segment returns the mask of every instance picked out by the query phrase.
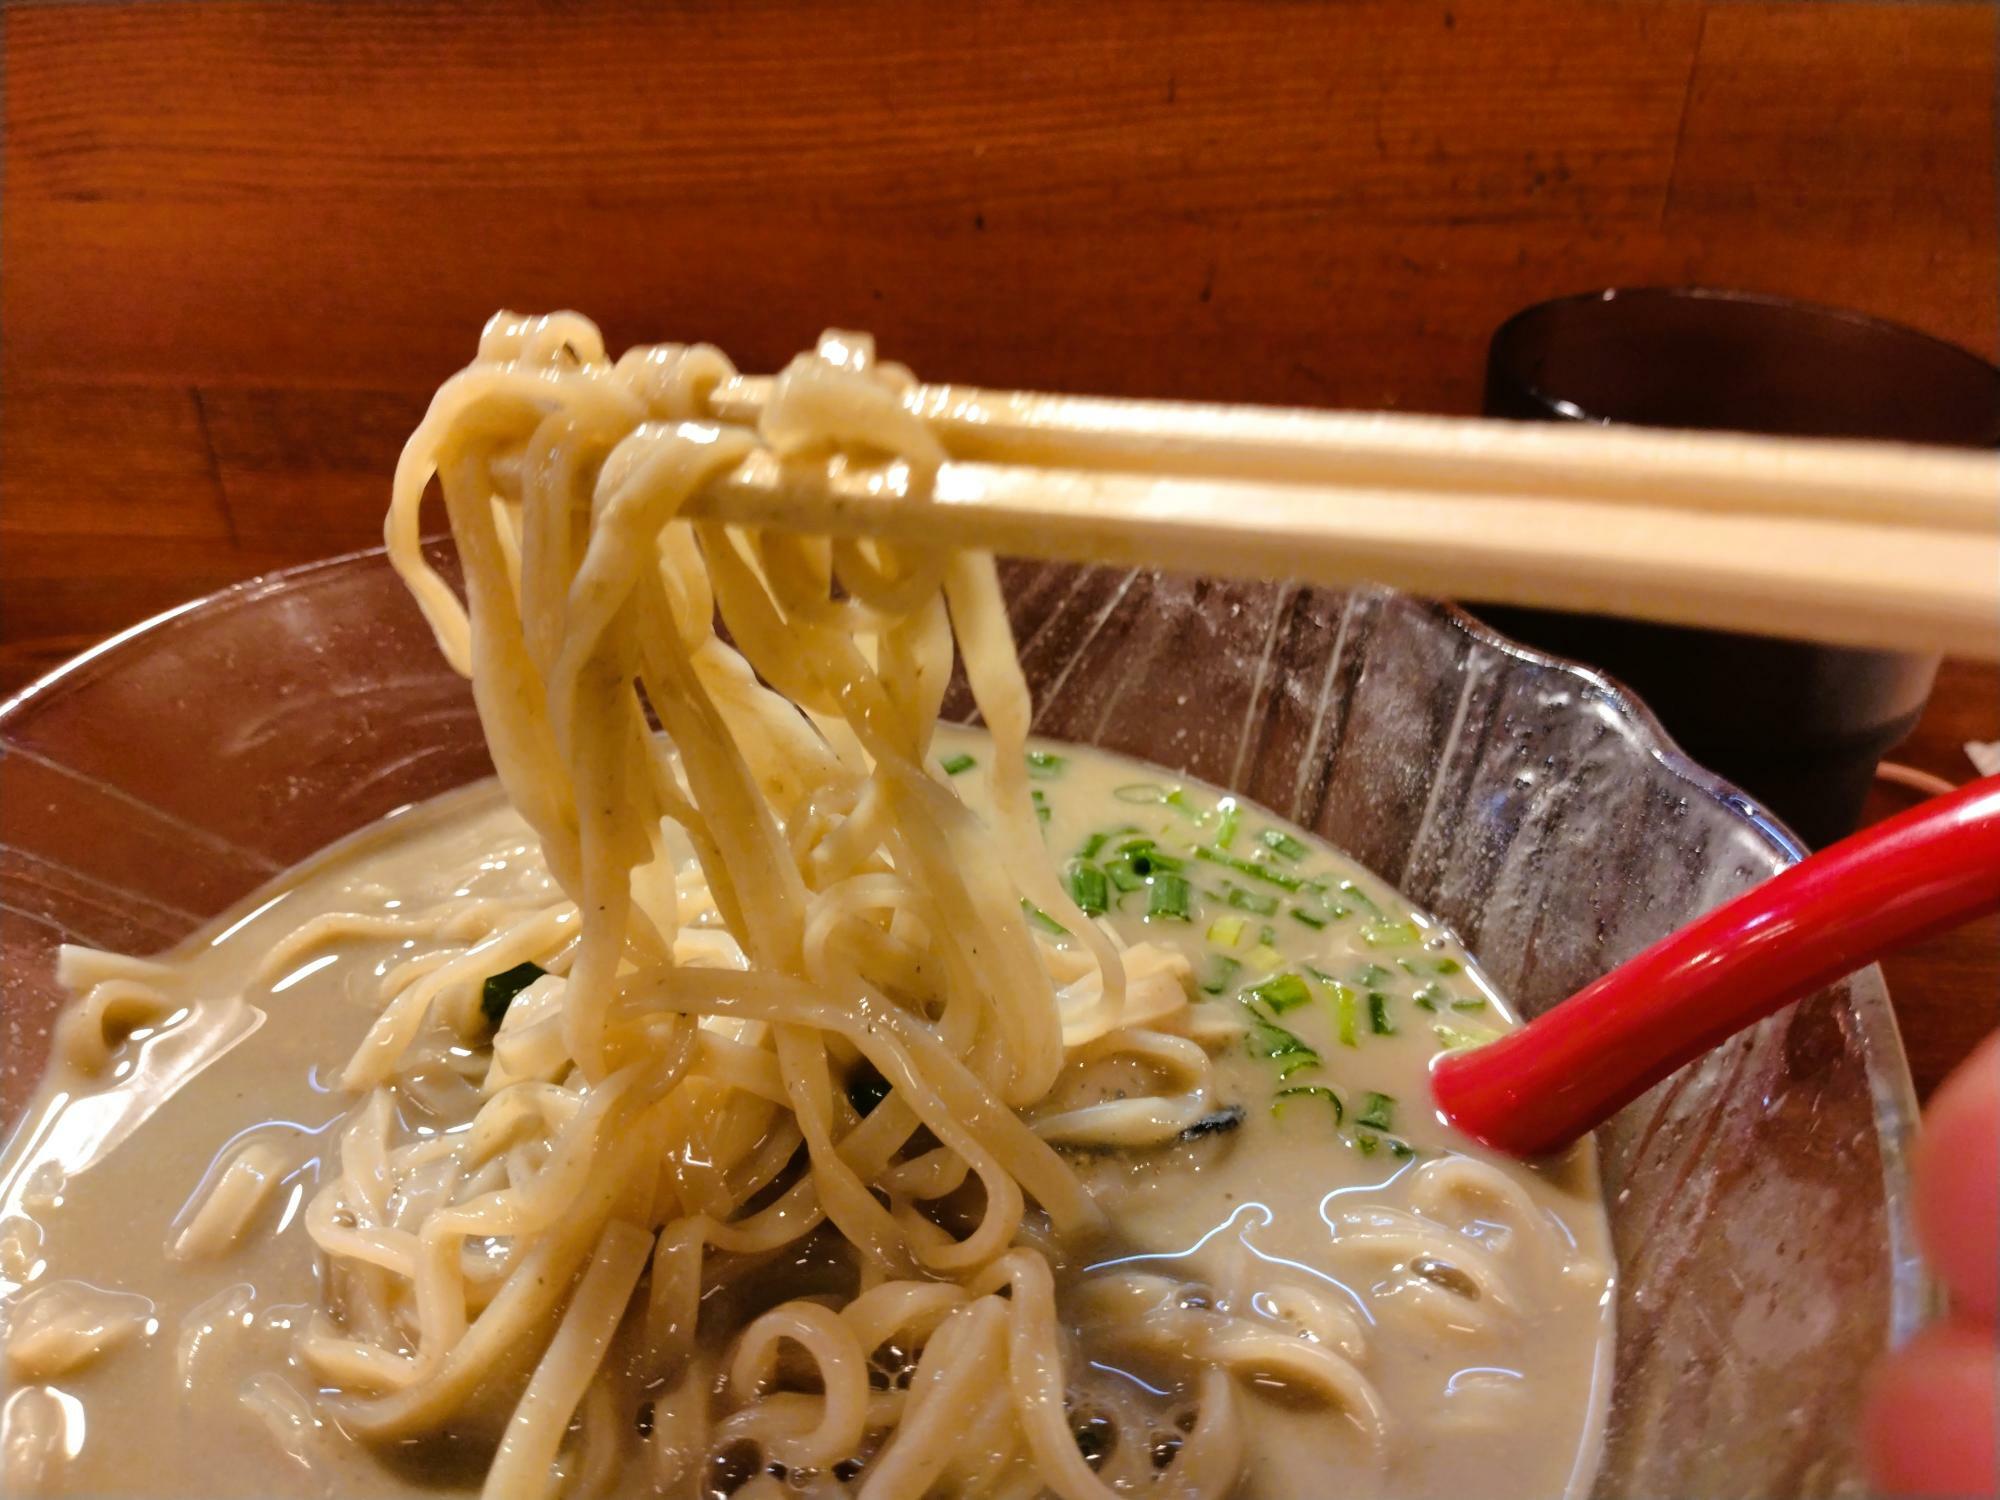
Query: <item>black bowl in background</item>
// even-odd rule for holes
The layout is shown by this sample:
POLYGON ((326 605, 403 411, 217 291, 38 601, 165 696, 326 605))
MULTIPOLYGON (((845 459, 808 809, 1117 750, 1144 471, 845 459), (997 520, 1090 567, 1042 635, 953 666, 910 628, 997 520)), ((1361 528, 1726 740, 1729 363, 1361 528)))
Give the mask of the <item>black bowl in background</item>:
MULTIPOLYGON (((1610 289, 1541 303, 1512 316, 1490 341, 1483 408, 1489 416, 1901 441, 1975 448, 2000 448, 2000 369, 1954 345, 1908 328, 1841 310, 1743 293, 1698 288, 1610 289)), ((1492 626, 1526 643, 1598 666, 1636 689, 1690 754, 1761 799, 1815 848, 1853 831, 1877 762, 1918 722, 1936 672, 1936 655, 1830 647, 1804 642, 1517 607, 1473 605, 1492 626)))

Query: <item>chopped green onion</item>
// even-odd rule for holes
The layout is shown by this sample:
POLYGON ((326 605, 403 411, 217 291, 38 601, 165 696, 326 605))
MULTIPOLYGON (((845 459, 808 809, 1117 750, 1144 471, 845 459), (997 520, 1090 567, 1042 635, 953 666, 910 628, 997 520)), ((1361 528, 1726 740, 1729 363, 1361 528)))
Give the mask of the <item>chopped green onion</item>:
POLYGON ((1355 993, 1351 988, 1336 981, 1332 985, 1334 993, 1339 1040, 1344 1046, 1353 1047, 1358 1046, 1357 1031, 1357 1009, 1355 993))
POLYGON ((977 765, 976 758, 970 754, 960 753, 945 757, 941 762, 941 767, 948 776, 957 776, 977 765))
POLYGON ((1035 813, 1039 821, 1045 824, 1050 820, 1051 812, 1044 795, 1040 789, 1034 789, 1031 794, 1032 801, 1035 813))
POLYGON ((1139 804, 1157 804, 1167 802, 1169 790, 1155 783, 1132 783, 1114 789, 1113 795, 1120 801, 1139 804))
POLYGON ((1233 841, 1240 823, 1240 810, 1234 798, 1225 798, 1218 806, 1219 817, 1214 842, 1218 848, 1227 849, 1233 841))
POLYGON ((1066 763, 1064 757, 1048 752, 1031 750, 1026 753, 1026 760, 1029 776, 1038 779, 1052 779, 1060 775, 1066 763))
POLYGON ((1261 842, 1280 857, 1295 863, 1309 852, 1308 846, 1280 829, 1264 829, 1260 835, 1261 842))
POLYGON ((1257 972, 1266 974, 1276 971, 1284 965, 1284 955, 1271 945, 1261 944, 1248 954, 1248 961, 1257 972))
POLYGON ((1227 955, 1217 954, 1211 956, 1209 975, 1201 983, 1200 987, 1207 995, 1218 995, 1225 993, 1242 966, 1239 961, 1227 955))
POLYGON ((1104 862, 1103 868, 1112 885, 1123 893, 1139 889, 1145 885, 1144 875, 1136 870, 1129 859, 1122 858, 1104 862))
POLYGON ((1262 946, 1275 946, 1277 942, 1277 933, 1275 928, 1269 924, 1263 924, 1260 929, 1259 942, 1262 946))
POLYGON ((1378 964, 1370 962, 1364 964, 1355 975, 1354 982, 1363 987, 1371 987, 1379 985, 1391 977, 1390 972, 1378 964))
POLYGON ((1416 943, 1421 940, 1421 934, 1413 922, 1378 920, 1362 926, 1361 936, 1364 943, 1371 947, 1401 946, 1416 943))
POLYGON ((1194 809, 1182 788, 1174 787, 1166 793, 1162 800, 1167 805, 1183 815, 1199 822, 1202 815, 1194 809))
POLYGON ((1149 837, 1140 836, 1122 840, 1117 846, 1118 852, 1126 854, 1149 852, 1156 848, 1156 841, 1149 837))
POLYGON ((1068 936, 1068 931, 1047 913, 1023 897, 1021 904, 1024 913, 1032 924, 1053 935, 1068 936))
POLYGON ((1391 1154, 1399 1159, 1408 1158, 1414 1155, 1414 1150, 1404 1141, 1394 1138, 1387 1138, 1391 1154))
POLYGON ((1261 915, 1269 915, 1275 913, 1278 903, 1275 898, 1249 891, 1232 883, 1225 883, 1225 898, 1231 907, 1261 915))
POLYGON ((481 1007, 491 1028, 498 1029, 507 1010, 519 994, 548 971, 532 961, 526 961, 484 979, 481 991, 481 1007))
POLYGON ((1477 1012, 1485 1009, 1488 1001, 1482 996, 1456 998, 1451 1001, 1451 1007, 1454 1011, 1467 1012, 1477 1012))
POLYGON ((1241 940, 1246 925, 1241 917, 1225 916, 1218 919, 1210 925, 1206 935, 1207 941, 1218 946, 1233 947, 1241 940))
POLYGON ((1280 1106, 1287 1100, 1304 1097, 1324 1098, 1331 1106, 1335 1127, 1340 1126, 1344 1117, 1344 1107, 1337 1093, 1326 1086, 1291 1086, 1279 1089, 1273 1099, 1272 1112, 1275 1117, 1279 1114, 1280 1106))
POLYGON ((1370 1029, 1375 1035, 1396 1035, 1396 1029, 1392 1023, 1388 1013, 1389 997, 1380 991, 1370 991, 1367 996, 1369 1012, 1370 1029))
POLYGON ((1251 1055, 1264 1057, 1277 1063, 1280 1080, 1294 1072, 1319 1066, 1321 1061, 1317 1053, 1286 1029, 1258 1019, 1254 1025, 1249 1044, 1251 1055))
POLYGON ((1479 1046, 1494 1039, 1499 1033, 1482 1028, 1464 1028, 1439 1022, 1432 1027, 1433 1032, 1447 1050, 1454 1050, 1479 1046))
POLYGON ((1449 957, 1439 959, 1435 962, 1434 969, 1437 974, 1448 976, 1461 972, 1462 966, 1457 960, 1449 957))
POLYGON ((1369 1133, 1357 1131, 1355 1139, 1358 1149, 1365 1155, 1373 1155, 1378 1148, 1379 1142, 1376 1136, 1369 1133))
POLYGON ((1366 1095, 1363 1109, 1357 1117, 1357 1124, 1385 1131, 1394 1130, 1393 1111, 1396 1101, 1395 1097, 1372 1091, 1366 1095))
POLYGON ((1148 919, 1190 920, 1190 885, 1184 877, 1168 872, 1152 876, 1147 913, 1148 919))
POLYGON ((1308 912, 1304 908, 1294 907, 1289 910, 1289 915, 1294 919, 1314 930, 1320 930, 1325 928, 1327 924, 1326 919, 1308 912))
POLYGON ((1254 861, 1233 856, 1212 845, 1197 845, 1193 851, 1197 857, 1229 868, 1289 891, 1297 891, 1303 882, 1297 877, 1254 861))
POLYGON ((1338 887, 1339 891, 1351 901, 1378 918, 1383 916, 1382 911, 1354 881, 1344 879, 1338 887))
POLYGON ((1153 848, 1128 854, 1126 858, 1135 872, 1142 876, 1147 876, 1160 871, 1178 871, 1185 866, 1181 859, 1163 854, 1153 848))
POLYGON ((1275 1014, 1282 1014, 1310 1002, 1311 993, 1304 980, 1298 974, 1284 973, 1263 981, 1246 992, 1246 998, 1254 999, 1268 1005, 1275 1014))
POLYGON ((1448 992, 1440 985, 1433 982, 1426 984, 1417 990, 1413 997, 1417 1006, 1428 1011, 1436 1011, 1441 1001, 1447 1000, 1448 992))
POLYGON ((1086 860, 1094 859, 1108 841, 1109 833, 1102 831, 1090 835, 1078 851, 1078 858, 1086 860))
POLYGON ((1109 906, 1109 896, 1106 877, 1102 869, 1084 860, 1072 860, 1065 871, 1064 882, 1070 897, 1086 916, 1103 915, 1109 906))

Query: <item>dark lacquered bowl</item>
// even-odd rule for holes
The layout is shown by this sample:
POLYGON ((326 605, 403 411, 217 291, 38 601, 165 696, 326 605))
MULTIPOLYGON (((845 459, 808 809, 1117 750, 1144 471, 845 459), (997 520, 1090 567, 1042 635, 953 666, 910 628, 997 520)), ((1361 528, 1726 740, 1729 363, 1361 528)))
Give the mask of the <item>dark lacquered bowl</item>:
MULTIPOLYGON (((1489 346, 1485 393, 1486 414, 1521 419, 1880 440, 1988 450, 2000 448, 2000 367, 1917 330, 1840 309, 1705 287, 1610 288, 1544 302, 1517 313, 1496 330, 1489 346)), ((1522 607, 1473 605, 1482 620, 1541 649, 1590 661, 1635 687, 1691 753, 1773 804, 1808 843, 1820 848, 1855 830, 1878 763, 1919 721, 1940 661, 1935 653, 1874 650, 1522 607)))
MULTIPOLYGON (((1145 757, 1242 792, 1335 840, 1455 927, 1497 981, 1534 1014, 1691 917, 1800 857, 1795 842, 1748 800, 1681 757, 1642 707, 1597 676, 1510 645, 1449 608, 1392 593, 1210 583, 1133 571, 1014 567, 1007 583, 1042 733, 1145 757)), ((448 672, 379 552, 251 580, 123 634, 0 706, 0 1041, 0 1112, 11 1122, 41 1068, 54 1006, 53 950, 64 939, 142 953, 163 947, 315 849, 392 809, 488 773, 468 689, 448 672)), ((1916 1110, 1880 973, 1871 969, 1760 1026, 1625 1110, 1600 1137, 1622 1281, 1612 1423, 1598 1493, 1608 1496, 1799 1496, 1858 1491, 1851 1434, 1865 1367, 1924 1314, 1927 1289, 1911 1243, 1904 1153, 1916 1110)))

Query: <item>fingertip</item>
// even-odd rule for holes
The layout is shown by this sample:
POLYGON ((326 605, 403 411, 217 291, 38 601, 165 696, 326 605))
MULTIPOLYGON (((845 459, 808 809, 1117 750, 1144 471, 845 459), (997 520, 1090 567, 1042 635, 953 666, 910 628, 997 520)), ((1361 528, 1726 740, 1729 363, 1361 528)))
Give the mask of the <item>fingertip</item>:
POLYGON ((1996 1454, 1996 1422, 2000 1422, 2000 1353, 1991 1330, 1950 1323, 1926 1329, 1882 1364, 1871 1384, 1863 1425, 1863 1452, 1875 1490, 1886 1497, 1948 1497, 1957 1500, 2000 1494, 2000 1454, 1996 1454))
POLYGON ((1928 1260, 1945 1285, 1958 1313, 1991 1324, 2000 1312, 2000 1034, 1988 1038, 1940 1087, 1927 1109, 1914 1163, 1915 1209, 1919 1234, 1928 1260))

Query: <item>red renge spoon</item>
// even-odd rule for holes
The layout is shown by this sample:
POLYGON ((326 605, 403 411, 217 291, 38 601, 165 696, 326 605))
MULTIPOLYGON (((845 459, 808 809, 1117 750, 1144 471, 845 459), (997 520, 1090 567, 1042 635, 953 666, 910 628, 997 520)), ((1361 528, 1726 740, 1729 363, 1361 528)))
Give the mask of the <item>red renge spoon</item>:
POLYGON ((2000 776, 1989 776, 1860 832, 1810 857, 1675 932, 1518 1030, 1481 1047, 1440 1057, 1431 1074, 1434 1099, 1448 1121, 1488 1146, 1522 1157, 1554 1151, 1587 1133, 1658 1081, 1764 1017, 1890 951, 2000 908, 2000 776))

